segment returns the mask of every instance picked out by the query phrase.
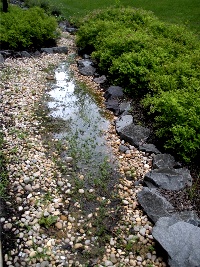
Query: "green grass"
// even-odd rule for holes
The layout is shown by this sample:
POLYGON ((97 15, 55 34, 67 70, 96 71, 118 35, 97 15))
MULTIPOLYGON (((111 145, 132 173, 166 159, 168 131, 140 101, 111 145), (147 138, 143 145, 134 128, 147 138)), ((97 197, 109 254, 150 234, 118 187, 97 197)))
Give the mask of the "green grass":
MULTIPOLYGON (((69 0, 57 0, 57 5, 60 6, 63 13, 67 18, 75 16, 76 17, 80 17, 84 16, 89 12, 95 9, 100 9, 115 5, 122 5, 126 7, 129 6, 153 11, 156 16, 164 21, 172 23, 183 24, 187 25, 190 29, 197 33, 200 37, 200 0, 164 0, 160 1, 154 0, 114 0, 116 1, 110 0, 83 0, 79 1, 69 0)), ((53 4, 55 0, 48 0, 53 4)))

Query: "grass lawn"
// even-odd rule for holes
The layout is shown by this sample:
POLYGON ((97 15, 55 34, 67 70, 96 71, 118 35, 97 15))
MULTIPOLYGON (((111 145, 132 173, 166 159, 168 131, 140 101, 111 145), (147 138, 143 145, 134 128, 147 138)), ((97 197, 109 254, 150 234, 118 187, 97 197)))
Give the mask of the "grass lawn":
MULTIPOLYGON (((160 0, 162 1, 156 0, 114 0, 116 1, 110 0, 82 0, 78 1, 74 0, 57 0, 56 2, 58 6, 60 6, 63 12, 66 17, 71 17, 75 16, 78 17, 86 15, 90 11, 96 9, 103 8, 114 5, 119 4, 125 6, 130 6, 144 9, 153 11, 156 16, 165 21, 175 23, 188 25, 189 28, 195 32, 200 36, 200 0, 160 0)), ((51 3, 55 5, 55 0, 50 0, 51 3)))

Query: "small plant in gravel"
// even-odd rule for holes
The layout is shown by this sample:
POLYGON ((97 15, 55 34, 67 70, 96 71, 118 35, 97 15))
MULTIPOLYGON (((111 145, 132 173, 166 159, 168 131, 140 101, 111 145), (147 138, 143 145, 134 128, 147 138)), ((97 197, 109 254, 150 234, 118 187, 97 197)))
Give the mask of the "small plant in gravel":
POLYGON ((39 219, 39 223, 40 225, 46 227, 44 228, 48 228, 55 224, 57 222, 58 216, 48 215, 50 216, 44 216, 44 215, 39 219))

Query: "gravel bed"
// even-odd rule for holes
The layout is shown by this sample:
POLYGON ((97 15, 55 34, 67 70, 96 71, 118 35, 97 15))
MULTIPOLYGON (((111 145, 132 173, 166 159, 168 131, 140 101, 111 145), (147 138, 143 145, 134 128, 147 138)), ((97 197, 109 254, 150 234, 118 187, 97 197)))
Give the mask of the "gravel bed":
MULTIPOLYGON (((77 212, 72 214, 66 208, 72 197, 74 188, 68 179, 62 175, 52 158, 46 156, 48 152, 48 148, 44 146, 41 133, 43 129, 41 122, 35 115, 35 111, 46 89, 46 84, 49 77, 46 71, 76 52, 73 37, 64 32, 58 44, 69 47, 69 55, 59 54, 48 55, 44 54, 37 58, 7 59, 1 69, 1 96, 0 103, 2 112, 0 116, 5 137, 5 144, 3 152, 7 160, 7 167, 9 178, 8 198, 6 200, 7 213, 1 219, 3 236, 9 236, 11 244, 3 242, 3 246, 5 266, 13 267, 32 266, 38 267, 69 266, 150 266, 168 266, 157 254, 155 247, 155 242, 151 234, 152 224, 139 207, 136 196, 137 192, 143 188, 140 182, 146 172, 150 171, 152 161, 151 157, 126 144, 130 149, 127 154, 119 152, 119 145, 125 143, 116 135, 113 123, 115 119, 111 114, 111 124, 107 134, 108 146, 111 146, 116 157, 121 175, 120 181, 114 189, 121 200, 121 216, 112 230, 112 234, 105 246, 102 258, 96 255, 86 264, 79 261, 79 254, 88 252, 90 256, 99 245, 98 238, 92 231, 92 223, 97 213, 92 213, 84 216, 80 209, 79 200, 74 204, 77 212), (45 229, 42 224, 53 226, 45 229), (57 189, 62 186, 62 190, 57 189)), ((97 84, 93 83, 92 78, 79 75, 75 64, 70 67, 74 72, 75 78, 83 81, 101 95, 103 94, 97 84)), ((80 196, 85 193, 86 189, 82 188, 78 191, 80 196)), ((116 212, 116 207, 110 210, 111 214, 116 212)), ((93 189, 89 189, 87 194, 91 194, 93 189)), ((69 169, 71 159, 69 158, 69 169)))

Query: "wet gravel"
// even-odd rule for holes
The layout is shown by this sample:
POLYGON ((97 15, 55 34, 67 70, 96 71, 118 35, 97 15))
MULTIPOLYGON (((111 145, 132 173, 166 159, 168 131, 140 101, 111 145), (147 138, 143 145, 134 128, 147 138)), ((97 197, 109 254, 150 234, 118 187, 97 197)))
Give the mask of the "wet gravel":
MULTIPOLYGON (((76 52, 73 37, 64 32, 59 44, 63 46, 66 45, 69 49, 69 54, 42 55, 38 58, 6 59, 4 66, 1 70, 1 118, 5 142, 3 153, 6 159, 9 179, 8 195, 5 201, 0 204, 6 208, 1 216, 4 265, 9 267, 34 266, 38 267, 53 266, 139 266, 168 266, 155 248, 155 242, 151 234, 152 225, 138 205, 136 194, 143 188, 139 182, 151 168, 152 160, 151 156, 139 151, 134 147, 127 144, 117 136, 113 124, 115 117, 110 113, 111 123, 109 129, 105 134, 108 146, 112 149, 118 164, 118 171, 120 175, 119 181, 113 188, 113 192, 117 197, 118 201, 111 206, 112 200, 102 196, 96 197, 99 205, 92 213, 83 213, 81 202, 83 196, 90 198, 95 193, 95 188, 76 188, 71 179, 70 174, 63 176, 55 161, 53 155, 49 156, 48 146, 44 145, 42 133, 45 129, 40 119, 36 115, 35 111, 41 108, 40 102, 45 92, 50 70, 76 52), (107 226, 103 231, 108 233, 103 243, 97 233, 103 225, 97 223, 100 215, 105 217, 103 221, 107 226), (120 144, 129 146, 129 151, 125 154, 119 151, 120 144)), ((103 101, 103 91, 93 82, 91 77, 84 77, 78 74, 76 64, 72 64, 71 68, 74 72, 75 78, 85 83, 102 97, 101 107, 104 108, 103 101)), ((68 157, 66 168, 70 171, 72 167, 73 158, 68 157)), ((83 174, 77 173, 77 179, 84 179, 83 174)), ((55 158, 59 156, 55 151, 54 153, 55 158)))

